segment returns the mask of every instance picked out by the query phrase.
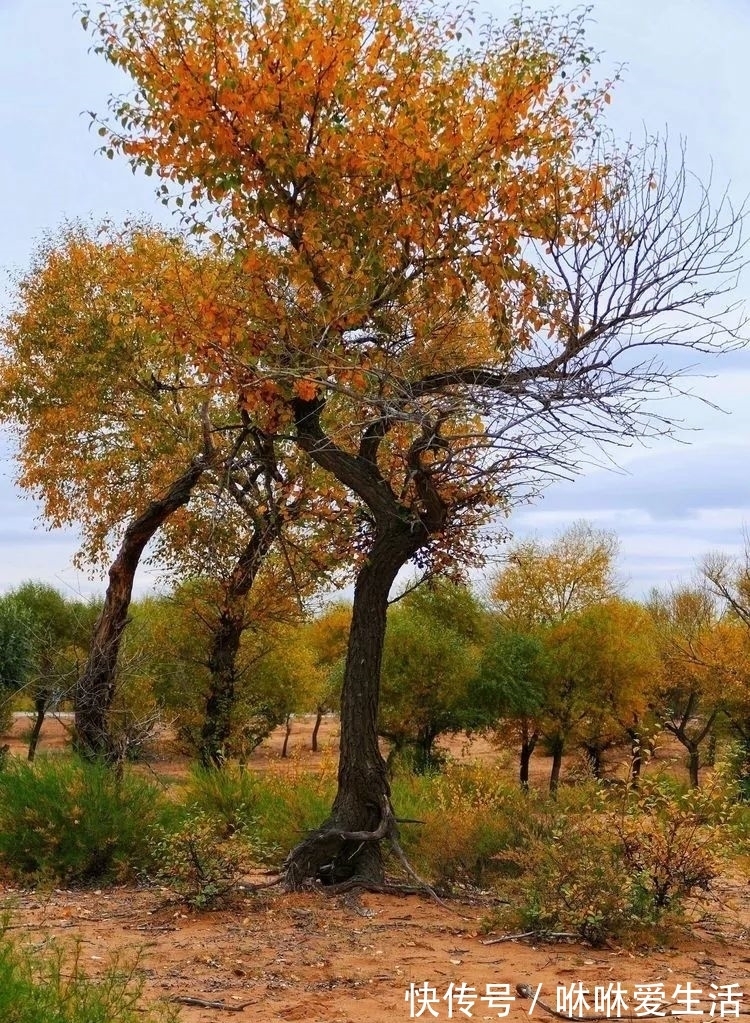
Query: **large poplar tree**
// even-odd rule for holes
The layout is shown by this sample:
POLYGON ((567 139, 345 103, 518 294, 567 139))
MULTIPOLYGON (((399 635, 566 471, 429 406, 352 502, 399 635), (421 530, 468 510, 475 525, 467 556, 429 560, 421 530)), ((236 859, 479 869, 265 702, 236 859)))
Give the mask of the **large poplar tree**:
POLYGON ((599 122, 610 92, 590 81, 592 54, 584 43, 582 18, 519 14, 504 25, 486 23, 475 34, 471 7, 451 16, 428 0, 286 0, 256 4, 241 0, 113 0, 83 15, 105 57, 133 78, 134 94, 112 102, 112 119, 101 123, 106 147, 158 177, 162 196, 183 211, 186 229, 206 236, 241 267, 241 320, 190 350, 232 379, 241 403, 268 431, 291 435, 316 463, 351 490, 367 510, 343 688, 339 788, 329 820, 289 856, 289 880, 381 878, 380 838, 398 839, 386 773, 377 742, 379 678, 389 592, 400 569, 410 560, 439 566, 477 557, 476 528, 547 474, 576 468, 583 444, 627 440, 670 428, 646 399, 671 384, 674 362, 658 357, 665 345, 711 348, 722 342, 720 326, 703 306, 730 285, 738 265, 735 212, 698 194, 692 207, 684 173, 669 174, 654 146, 642 153, 607 151, 599 122))

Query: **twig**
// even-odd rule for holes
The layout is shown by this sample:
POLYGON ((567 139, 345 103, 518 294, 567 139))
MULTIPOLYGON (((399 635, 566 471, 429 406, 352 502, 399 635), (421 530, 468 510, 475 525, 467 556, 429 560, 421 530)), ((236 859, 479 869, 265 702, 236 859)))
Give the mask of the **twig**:
POLYGON ((505 942, 534 936, 536 932, 530 931, 521 933, 506 935, 486 940, 480 943, 484 945, 492 945, 505 942))
POLYGON ((214 1001, 192 996, 181 996, 173 996, 168 1000, 174 1003, 233 1012, 240 1012, 255 1002, 249 1001, 235 1005, 231 1005, 224 1002, 214 1001))

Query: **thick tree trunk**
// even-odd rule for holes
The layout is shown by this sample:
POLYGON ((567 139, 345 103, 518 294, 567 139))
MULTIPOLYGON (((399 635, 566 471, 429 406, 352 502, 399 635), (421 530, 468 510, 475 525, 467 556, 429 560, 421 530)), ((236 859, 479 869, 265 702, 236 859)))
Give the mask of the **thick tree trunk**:
POLYGON ((322 721, 323 715, 323 708, 319 705, 316 710, 316 717, 311 740, 311 748, 312 752, 318 752, 318 736, 322 721))
POLYGON ((224 588, 223 603, 212 639, 208 662, 210 679, 201 734, 200 757, 202 765, 207 768, 221 768, 229 755, 232 726, 232 715, 236 700, 237 658, 243 633, 246 627, 245 604, 264 559, 282 528, 280 520, 268 513, 255 522, 252 536, 236 563, 224 588))
POLYGON ((390 789, 385 761, 380 753, 377 728, 381 666, 389 592, 399 570, 425 540, 406 523, 395 522, 378 536, 368 558, 357 576, 341 701, 341 736, 337 793, 329 819, 291 852, 285 865, 288 882, 292 887, 314 879, 330 884, 356 878, 377 883, 384 877, 379 841, 369 839, 373 832, 384 838, 395 827, 390 810, 390 789), (355 837, 352 833, 360 833, 369 838, 355 837))
POLYGON ((76 736, 76 747, 85 757, 111 760, 116 754, 112 740, 109 715, 115 691, 117 662, 123 632, 126 626, 135 574, 144 548, 164 522, 179 508, 187 504, 194 488, 208 464, 208 459, 197 458, 188 470, 171 484, 165 496, 150 503, 143 513, 131 521, 126 530, 119 552, 109 571, 109 582, 102 611, 95 625, 86 666, 76 685, 74 696, 76 736))
POLYGON ((28 753, 27 758, 29 762, 34 761, 39 740, 49 702, 49 698, 47 694, 38 694, 35 698, 35 717, 29 741, 28 753))

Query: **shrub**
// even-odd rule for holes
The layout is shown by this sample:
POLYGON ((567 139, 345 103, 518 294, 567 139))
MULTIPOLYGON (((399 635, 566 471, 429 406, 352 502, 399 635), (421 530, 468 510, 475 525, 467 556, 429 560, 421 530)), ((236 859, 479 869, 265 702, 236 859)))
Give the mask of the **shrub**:
POLYGON ((420 820, 422 824, 405 824, 402 828, 402 844, 417 870, 438 885, 466 884, 482 885, 509 868, 500 856, 504 850, 517 844, 516 821, 527 805, 527 797, 515 786, 509 785, 496 765, 450 762, 441 775, 416 776, 408 774, 395 776, 393 784, 393 802, 399 817, 420 820))
POLYGON ((518 878, 499 888, 509 903, 486 922, 490 926, 530 931, 542 936, 564 931, 597 945, 609 937, 627 941, 665 923, 674 924, 690 900, 705 890, 720 871, 729 836, 726 826, 733 812, 728 803, 710 792, 696 791, 675 794, 669 786, 658 780, 645 782, 640 792, 613 796, 607 804, 601 791, 593 790, 589 807, 571 790, 559 796, 569 804, 539 799, 530 801, 519 821, 515 846, 501 854, 506 861, 517 866, 518 878))
POLYGON ((67 952, 59 946, 54 947, 51 955, 41 958, 15 946, 0 926, 0 1018, 7 1023, 159 1023, 174 1023, 178 1017, 176 1011, 165 1006, 147 1009, 142 1006, 142 985, 137 974, 137 963, 128 965, 114 960, 97 979, 90 979, 83 970, 78 949, 67 952))
POLYGON ((153 840, 153 853, 158 863, 157 880, 179 895, 192 908, 200 910, 217 908, 235 891, 243 869, 248 866, 248 851, 237 835, 220 841, 214 823, 204 812, 187 812, 178 825, 157 830, 153 840))
POLYGON ((719 873, 727 847, 725 827, 732 815, 732 808, 726 799, 710 790, 696 789, 675 796, 657 780, 644 784, 637 797, 628 802, 622 815, 614 821, 624 863, 646 902, 657 917, 670 906, 679 906, 698 891, 706 891, 719 873))
POLYGON ((622 937, 637 915, 630 878, 616 847, 607 815, 601 813, 589 815, 563 815, 555 808, 543 807, 527 817, 519 826, 523 839, 522 846, 504 853, 507 860, 517 865, 520 876, 503 890, 509 903, 486 922, 489 927, 502 926, 547 937, 560 933, 569 934, 598 945, 609 936, 622 937))
POLYGON ((162 820, 168 809, 157 787, 130 772, 119 778, 104 766, 67 758, 43 759, 33 764, 12 762, 0 774, 0 862, 14 875, 53 879, 71 883, 86 883, 106 879, 124 880, 148 869, 153 861, 150 844, 150 830, 162 820))

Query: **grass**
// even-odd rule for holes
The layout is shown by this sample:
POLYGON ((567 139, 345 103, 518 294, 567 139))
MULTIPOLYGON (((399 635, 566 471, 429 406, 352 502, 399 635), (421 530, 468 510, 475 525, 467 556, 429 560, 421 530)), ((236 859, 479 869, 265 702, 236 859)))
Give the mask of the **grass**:
POLYGON ((144 1007, 142 996, 142 983, 138 974, 138 962, 111 961, 98 978, 92 978, 83 970, 79 946, 68 949, 53 944, 46 955, 34 954, 11 941, 4 928, 0 925, 0 1019, 5 1023, 176 1023, 177 1012, 166 1006, 144 1007))

